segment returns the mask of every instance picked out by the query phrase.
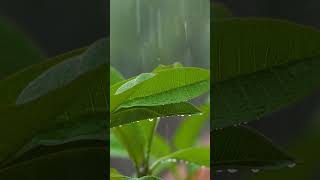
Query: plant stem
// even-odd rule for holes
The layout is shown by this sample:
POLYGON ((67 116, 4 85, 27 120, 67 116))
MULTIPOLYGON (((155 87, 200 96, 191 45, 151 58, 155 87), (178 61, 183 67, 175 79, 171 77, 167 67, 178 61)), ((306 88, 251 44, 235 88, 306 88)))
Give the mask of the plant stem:
POLYGON ((161 119, 157 119, 153 122, 152 126, 152 130, 149 135, 148 137, 149 137, 148 143, 147 150, 146 158, 144 164, 144 168, 143 168, 144 170, 143 175, 149 175, 149 164, 151 151, 153 139, 155 133, 159 122, 160 120, 161 119))

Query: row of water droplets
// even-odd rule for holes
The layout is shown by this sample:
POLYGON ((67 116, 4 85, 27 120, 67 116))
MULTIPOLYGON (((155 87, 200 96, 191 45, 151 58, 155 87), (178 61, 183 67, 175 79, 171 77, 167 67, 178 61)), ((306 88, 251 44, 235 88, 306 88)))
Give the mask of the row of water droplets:
MULTIPOLYGON (((238 171, 239 170, 234 168, 230 168, 225 170, 219 169, 221 170, 215 170, 216 173, 220 173, 227 172, 233 174, 233 173, 237 173, 238 171)), ((250 169, 252 173, 257 173, 261 171, 262 170, 257 168, 253 168, 251 169, 250 169)), ((294 168, 296 165, 296 163, 292 163, 287 166, 289 168, 294 168)))

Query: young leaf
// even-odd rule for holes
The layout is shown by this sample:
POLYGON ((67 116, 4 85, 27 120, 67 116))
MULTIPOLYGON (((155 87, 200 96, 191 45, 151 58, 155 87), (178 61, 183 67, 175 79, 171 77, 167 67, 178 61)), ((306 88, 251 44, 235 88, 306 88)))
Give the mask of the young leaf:
POLYGON ((180 150, 165 156, 157 160, 152 164, 151 169, 153 171, 159 165, 163 163, 181 162, 188 163, 196 164, 196 165, 209 167, 210 165, 210 148, 208 147, 192 147, 194 148, 189 148, 180 150))
POLYGON ((189 117, 183 121, 182 121, 180 125, 176 131, 173 141, 173 145, 174 144, 176 149, 183 149, 194 146, 197 140, 202 127, 203 127, 205 121, 209 120, 210 106, 209 104, 205 104, 207 105, 203 105, 200 109, 202 113, 201 115, 197 115, 189 117))
POLYGON ((126 124, 132 123, 138 121, 157 118, 159 117, 163 117, 177 115, 188 115, 201 113, 201 111, 191 104, 189 103, 182 102, 182 103, 171 104, 158 106, 142 107, 135 107, 123 109, 121 109, 115 112, 111 113, 111 115, 110 128, 126 124))
POLYGON ((257 169, 274 168, 278 167, 287 166, 294 163, 294 159, 289 156, 274 145, 265 137, 261 135, 257 132, 251 129, 246 127, 239 126, 237 127, 229 127, 222 130, 212 131, 213 135, 212 139, 214 140, 213 160, 212 164, 214 170, 225 170, 230 169, 235 171, 239 169, 257 169))
POLYGON ((208 91, 209 85, 209 71, 203 69, 195 68, 177 68, 175 69, 171 69, 165 70, 158 72, 154 72, 155 76, 152 78, 147 80, 132 88, 124 93, 117 95, 115 93, 119 87, 131 80, 129 80, 117 83, 112 86, 110 91, 111 95, 110 97, 111 105, 110 112, 123 108, 128 108, 136 106, 156 106, 160 105, 178 103, 186 101, 196 97, 208 91))
POLYGON ((320 51, 320 32, 314 29, 282 21, 262 19, 252 19, 235 19, 215 21, 212 33, 213 69, 213 75, 212 92, 214 108, 213 118, 211 123, 213 128, 221 128, 251 120, 259 119, 260 116, 276 111, 297 101, 312 93, 312 91, 319 87, 320 83, 318 76, 320 75, 319 71, 320 63, 319 59, 320 51))

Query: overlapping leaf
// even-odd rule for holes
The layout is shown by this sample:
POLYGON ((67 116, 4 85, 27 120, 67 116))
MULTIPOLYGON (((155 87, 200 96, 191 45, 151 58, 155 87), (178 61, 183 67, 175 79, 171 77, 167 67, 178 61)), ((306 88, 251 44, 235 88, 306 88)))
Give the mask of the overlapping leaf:
POLYGON ((211 123, 213 128, 220 128, 256 119, 266 114, 276 111, 293 103, 301 99, 310 94, 316 89, 320 87, 319 74, 320 63, 319 59, 320 51, 320 32, 312 28, 298 25, 282 21, 263 19, 236 19, 216 21, 213 24, 215 27, 211 33, 212 38, 213 70, 213 80, 212 87, 214 110, 211 123))
POLYGON ((240 169, 246 169, 248 170, 253 169, 253 171, 258 171, 261 169, 281 167, 290 165, 295 163, 294 159, 285 153, 274 145, 266 138, 261 135, 255 131, 249 128, 239 126, 237 127, 230 127, 215 131, 213 133, 212 139, 214 140, 213 161, 213 168, 215 171, 228 170, 231 172, 235 172, 240 169))

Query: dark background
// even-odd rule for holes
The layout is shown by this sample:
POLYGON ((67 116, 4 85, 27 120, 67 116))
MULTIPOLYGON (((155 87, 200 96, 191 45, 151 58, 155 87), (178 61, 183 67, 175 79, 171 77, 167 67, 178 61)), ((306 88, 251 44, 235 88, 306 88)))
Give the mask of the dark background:
POLYGON ((78 1, 80 0, 33 0, 0 0, 0 15, 5 17, 17 25, 28 34, 29 34, 37 45, 45 51, 43 52, 49 56, 53 56, 73 49, 89 45, 96 40, 102 37, 105 37, 109 30, 109 17, 106 17, 106 9, 109 4, 109 0, 96 0, 92 1, 86 0, 78 1))
MULTIPOLYGON (((302 1, 296 0, 223 0, 212 1, 213 2, 220 2, 226 5, 232 12, 233 16, 238 17, 262 17, 286 20, 300 24, 311 26, 318 28, 320 28, 320 0, 306 0, 302 1)), ((266 136, 270 138, 274 143, 285 149, 299 137, 306 129, 314 114, 320 106, 320 91, 311 96, 306 98, 306 99, 298 104, 295 104, 285 109, 262 118, 261 119, 250 124, 250 126, 256 128, 266 136)), ((247 176, 240 176, 245 173, 239 172, 235 174, 226 173, 213 178, 213 179, 228 180, 246 179, 247 176)), ((318 180, 319 176, 314 175, 314 180, 318 180)))

